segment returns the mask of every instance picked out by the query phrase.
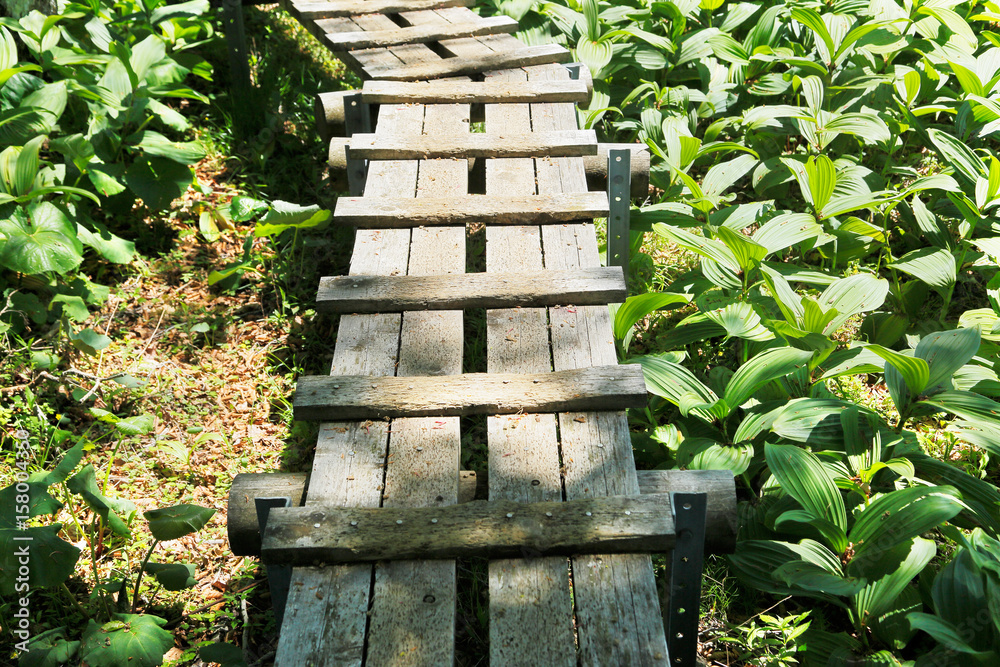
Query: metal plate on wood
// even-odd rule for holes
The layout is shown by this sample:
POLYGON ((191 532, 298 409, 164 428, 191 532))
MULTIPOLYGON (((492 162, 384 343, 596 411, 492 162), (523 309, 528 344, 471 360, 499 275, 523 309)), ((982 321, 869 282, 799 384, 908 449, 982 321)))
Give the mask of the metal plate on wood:
POLYGON ((667 633, 667 637, 671 664, 680 667, 695 667, 698 641, 699 611, 705 536, 707 497, 705 493, 673 493, 672 498, 677 535, 672 557, 667 633))
MULTIPOLYGON (((284 563, 275 563, 263 556, 262 560, 266 567, 269 587, 277 626, 281 626, 290 586, 292 571, 291 565, 284 563)), ((259 523, 259 531, 261 535, 265 535, 271 509, 292 507, 291 497, 259 497, 254 499, 259 523)))
POLYGON ((609 205, 609 213, 607 225, 607 266, 621 266, 627 277, 629 263, 630 239, 630 213, 631 167, 631 151, 615 149, 609 151, 607 184, 609 205))

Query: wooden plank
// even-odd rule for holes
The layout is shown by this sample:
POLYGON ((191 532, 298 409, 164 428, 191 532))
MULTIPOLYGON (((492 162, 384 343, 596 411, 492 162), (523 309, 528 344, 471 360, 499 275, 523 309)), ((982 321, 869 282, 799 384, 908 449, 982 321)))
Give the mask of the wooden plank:
POLYGON ((593 130, 574 130, 543 133, 470 133, 465 135, 437 136, 394 136, 382 137, 377 134, 355 134, 350 140, 349 157, 370 160, 388 159, 405 160, 447 158, 496 157, 502 158, 560 156, 575 156, 593 154, 597 149, 596 135, 593 130))
POLYGON ((406 82, 379 80, 365 81, 362 91, 362 100, 367 103, 476 103, 585 102, 590 98, 584 81, 577 80, 543 82, 508 82, 494 81, 472 82, 456 82, 439 80, 418 82, 406 82))
POLYGON ((518 28, 517 21, 504 15, 500 15, 462 24, 435 24, 418 26, 398 27, 394 30, 372 31, 362 31, 327 34, 324 42, 335 52, 367 48, 376 48, 415 43, 427 43, 445 39, 515 32, 518 28))
MULTIPOLYGON (((421 667, 433 665, 454 666, 457 611, 456 564, 452 561, 394 561, 376 565, 368 644, 367 664, 421 667)), ((458 502, 460 493, 457 483, 461 448, 459 419, 454 417, 396 419, 392 421, 382 507, 437 507, 458 502)), ((397 376, 461 374, 463 347, 463 316, 462 311, 404 312, 400 341, 400 359, 397 376)), ((411 231, 408 274, 462 273, 465 267, 465 227, 457 226, 411 231)), ((416 197, 458 195, 467 192, 467 170, 454 161, 419 162, 416 197)), ((423 132, 468 132, 468 110, 459 106, 423 107, 423 132)))
POLYGON ((298 380, 294 402, 294 419, 315 421, 336 417, 340 419, 381 419, 387 417, 457 416, 475 414, 493 415, 597 409, 622 409, 645 406, 647 397, 641 367, 637 365, 611 366, 584 368, 553 373, 475 373, 445 376, 396 377, 340 376, 304 376, 298 380))
MULTIPOLYGON (((604 554, 572 557, 573 585, 581 664, 667 665, 669 660, 651 559, 641 554, 604 554)), ((567 500, 604 495, 633 494, 639 491, 627 421, 623 412, 560 413, 559 420, 567 500)), ((617 362, 608 309, 584 306, 577 308, 550 308, 553 362, 556 369, 578 368, 617 362)), ((596 237, 591 225, 551 225, 543 228, 546 267, 550 269, 600 265, 596 237)), ((583 160, 568 158, 536 160, 539 193, 587 190, 583 160)), ((532 129, 544 131, 576 127, 576 110, 568 104, 532 104, 532 129)), ((566 77, 566 71, 551 67, 529 69, 529 80, 543 80, 566 77)))
POLYGON ((327 505, 273 509, 269 516, 261 548, 262 558, 269 563, 343 563, 384 560, 443 559, 470 557, 517 558, 588 553, 665 552, 673 548, 675 533, 670 494, 648 494, 636 496, 608 496, 564 502, 521 503, 509 500, 479 501, 440 507, 349 508, 327 505))
POLYGON ((334 223, 358 227, 413 227, 423 225, 451 225, 478 222, 489 224, 537 224, 589 219, 608 216, 608 201, 606 192, 583 192, 566 194, 513 196, 471 195, 452 197, 422 197, 417 199, 340 197, 337 202, 334 217, 334 223))
POLYGON ((364 69, 367 78, 402 81, 409 81, 476 74, 499 68, 517 67, 537 64, 567 62, 572 59, 571 53, 563 47, 553 44, 531 46, 522 46, 516 50, 494 53, 480 57, 462 58, 445 58, 438 62, 396 67, 372 67, 364 69))
POLYGON ((621 267, 597 267, 570 271, 549 271, 506 274, 480 273, 453 275, 409 276, 360 276, 326 277, 321 279, 317 299, 317 310, 325 312, 370 313, 416 310, 452 310, 456 309, 532 307, 565 304, 605 304, 624 301, 628 292, 621 267))
POLYGON ((471 6, 475 4, 475 0, 330 0, 319 2, 288 2, 288 11, 301 22, 312 20, 342 17, 350 17, 373 13, 388 14, 425 9, 431 9, 460 6, 471 6))
MULTIPOLYGON (((364 659, 365 636, 372 583, 371 565, 349 565, 333 567, 298 567, 293 570, 290 591, 274 664, 289 667, 312 665, 316 667, 348 666, 360 667, 364 659)), ((325 502, 342 505, 379 507, 381 500, 389 427, 387 422, 335 422, 321 425, 307 496, 307 504, 325 502)), ((401 316, 397 314, 351 315, 341 316, 331 373, 387 375, 396 371, 401 316)), ((406 272, 410 230, 361 230, 356 235, 350 269, 352 273, 389 275, 406 272)), ((376 163, 370 171, 368 188, 372 197, 393 191, 396 197, 408 186, 416 191, 416 163, 387 161, 376 163)), ((412 107, 383 105, 377 132, 405 129, 420 117, 414 118, 412 107)))
MULTIPOLYGON (((533 559, 491 560, 489 564, 490 664, 499 667, 507 665, 545 665, 555 667, 576 666, 573 612, 568 563, 566 558, 549 557, 533 559)), ((558 436, 554 415, 540 414, 532 416, 492 417, 487 419, 489 467, 489 498, 525 501, 562 500, 558 436)), ((551 369, 547 315, 544 309, 487 310, 487 358, 489 372, 543 372, 551 369)), ((535 271, 543 269, 539 227, 487 225, 486 271, 535 271)), ((494 159, 486 161, 486 191, 488 195, 521 196, 536 194, 534 165, 532 159, 494 159)), ((526 132, 532 130, 527 104, 487 104, 484 111, 486 126, 490 132, 526 132)), ((520 82, 526 78, 523 71, 487 73, 486 82, 520 82)))

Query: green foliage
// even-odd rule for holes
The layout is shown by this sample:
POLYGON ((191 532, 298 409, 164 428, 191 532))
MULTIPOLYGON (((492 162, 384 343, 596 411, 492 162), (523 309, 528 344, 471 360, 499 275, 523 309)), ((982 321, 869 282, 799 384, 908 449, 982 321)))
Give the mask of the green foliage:
MULTIPOLYGON (((633 212, 633 231, 653 231, 655 244, 692 261, 694 268, 652 290, 645 285, 612 313, 620 358, 642 365, 651 397, 647 410, 630 413, 637 453, 648 467, 730 468, 742 482, 740 545, 731 562, 735 573, 756 589, 822 602, 824 611, 802 632, 739 635, 747 643, 759 636, 798 646, 803 664, 893 664, 931 650, 915 664, 959 664, 943 657, 949 649, 989 662, 995 638, 988 632, 975 643, 963 635, 968 619, 954 617, 927 592, 933 559, 948 556, 941 545, 978 525, 982 551, 1000 528, 993 457, 976 476, 921 449, 915 433, 943 427, 963 447, 1000 455, 1000 385, 994 385, 1000 365, 1000 170, 995 134, 1000 125, 1000 36, 989 30, 1000 18, 997 4, 916 2, 750 3, 717 0, 619 3, 554 0, 526 13, 531 39, 564 42, 592 70, 595 94, 580 120, 612 141, 639 141, 651 149, 653 196, 633 212), (886 392, 890 401, 873 407, 865 392, 886 392), (647 354, 629 356, 639 339, 647 354)), ((940 573, 969 572, 970 555, 958 555, 940 573)))
MULTIPOLYGON (((186 191, 195 175, 190 165, 205 156, 198 142, 177 140, 190 129, 190 122, 174 107, 180 100, 208 101, 186 83, 191 76, 210 79, 211 68, 196 50, 215 34, 205 15, 209 8, 207 0, 168 5, 165 0, 96 0, 86 3, 68 3, 60 14, 47 17, 35 11, 18 20, 6 18, 0 22, 0 142, 6 146, 0 154, 0 290, 10 299, 17 274, 39 277, 40 305, 30 315, 45 320, 61 312, 45 308, 47 298, 62 304, 61 315, 81 321, 88 306, 102 302, 100 293, 74 294, 68 284, 89 253, 111 263, 129 263, 135 254, 134 244, 109 231, 107 215, 129 210, 137 199, 152 211, 162 211, 186 191), (72 308, 52 297, 74 297, 72 308)), ((22 331, 24 319, 8 316, 6 325, 22 331)))

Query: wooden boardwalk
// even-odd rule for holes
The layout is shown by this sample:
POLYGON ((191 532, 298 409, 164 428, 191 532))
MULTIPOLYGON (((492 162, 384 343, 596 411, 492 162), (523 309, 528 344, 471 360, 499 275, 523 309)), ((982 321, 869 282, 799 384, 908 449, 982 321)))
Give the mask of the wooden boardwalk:
MULTIPOLYGON (((586 98, 586 88, 563 64, 570 54, 559 46, 528 47, 509 34, 517 26, 507 17, 481 18, 459 0, 340 0, 333 2, 292 2, 287 9, 367 82, 362 99, 378 106, 375 127, 348 140, 351 160, 369 160, 362 196, 340 199, 336 222, 358 227, 348 276, 323 280, 319 307, 342 312, 330 378, 304 378, 297 389, 296 416, 323 420, 304 505, 325 521, 322 508, 436 508, 459 502, 460 415, 480 412, 488 415, 489 501, 554 502, 641 494, 624 407, 645 404, 644 385, 634 366, 618 367, 607 303, 625 299, 622 272, 602 268, 592 218, 607 216, 607 195, 588 191, 583 156, 598 153, 594 132, 579 130, 575 104, 586 98), (486 376, 463 376, 463 308, 486 308, 486 376), (486 274, 465 275, 468 222, 485 223, 486 274), (469 156, 485 159, 485 194, 471 194, 469 156), (469 131, 474 105, 483 110, 482 132, 469 131)), ((670 656, 652 564, 649 554, 522 555, 489 561, 489 659, 491 665, 687 665, 688 657, 670 656)), ((277 665, 450 665, 455 663, 456 561, 445 558, 294 567, 276 659, 277 665)))

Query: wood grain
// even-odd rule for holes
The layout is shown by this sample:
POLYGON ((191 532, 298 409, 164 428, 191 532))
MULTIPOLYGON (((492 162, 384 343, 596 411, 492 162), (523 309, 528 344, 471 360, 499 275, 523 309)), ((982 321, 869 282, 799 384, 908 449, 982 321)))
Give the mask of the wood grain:
POLYGON ((597 150, 596 136, 593 130, 573 130, 545 133, 497 133, 438 136, 391 136, 383 137, 376 134, 355 134, 349 142, 349 156, 353 158, 376 160, 392 159, 407 160, 443 158, 496 157, 512 158, 595 154, 597 150))
MULTIPOLYGON (((550 271, 504 274, 487 273, 419 276, 362 276, 328 277, 321 279, 317 299, 317 311, 328 312, 369 313, 426 310, 452 310, 456 309, 532 307, 565 304, 604 304, 623 301, 627 295, 627 288, 621 267, 599 267, 570 271, 550 271)), ((438 253, 442 259, 446 253, 438 253)))
POLYGON ((395 67, 370 66, 365 68, 366 78, 402 81, 422 80, 476 74, 499 68, 516 67, 546 63, 568 62, 571 58, 571 53, 563 47, 555 44, 532 46, 521 46, 514 50, 494 53, 486 57, 446 58, 436 62, 395 67))
POLYGON ((423 197, 416 199, 391 198, 385 199, 342 197, 337 200, 333 221, 337 224, 368 228, 373 226, 382 228, 464 224, 472 222, 491 224, 536 224, 589 219, 608 216, 608 201, 606 192, 585 192, 569 194, 516 196, 468 195, 449 198, 439 197, 423 197))
POLYGON ((563 102, 584 103, 590 98, 585 82, 578 80, 547 82, 504 82, 494 81, 472 82, 457 82, 441 80, 416 82, 403 82, 379 80, 365 81, 362 91, 362 101, 373 104, 380 103, 513 103, 542 102, 563 102))
POLYGON ((671 549, 676 538, 670 494, 651 494, 636 496, 608 496, 564 502, 521 503, 513 501, 481 501, 438 507, 347 508, 330 505, 273 509, 262 540, 262 558, 270 563, 338 563, 389 560, 461 558, 465 557, 532 558, 558 554, 644 552, 663 552, 671 549))
POLYGON ((478 373, 432 377, 305 376, 299 379, 294 400, 294 415, 297 420, 350 419, 380 419, 388 417, 457 416, 473 414, 489 414, 493 415, 597 409, 621 409, 646 406, 646 390, 641 368, 637 365, 584 368, 552 373, 525 374, 478 373))
POLYGON ((448 39, 514 32, 519 26, 514 19, 503 15, 475 20, 461 24, 433 24, 398 28, 394 30, 370 31, 362 31, 327 34, 325 40, 327 44, 335 53, 348 50, 384 47, 415 43, 425 43, 448 39))
POLYGON ((336 0, 320 2, 288 2, 288 11, 300 21, 305 22, 311 20, 342 17, 352 17, 371 13, 388 14, 417 10, 461 6, 471 6, 475 4, 475 0, 336 0))

